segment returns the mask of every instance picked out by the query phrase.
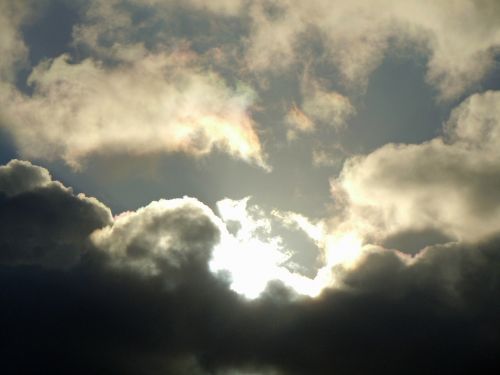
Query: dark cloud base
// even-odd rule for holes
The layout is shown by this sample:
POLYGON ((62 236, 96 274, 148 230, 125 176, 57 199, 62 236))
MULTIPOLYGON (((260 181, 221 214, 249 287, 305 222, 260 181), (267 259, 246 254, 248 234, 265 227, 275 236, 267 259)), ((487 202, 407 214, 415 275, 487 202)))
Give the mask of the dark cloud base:
MULTIPOLYGON (((0 363, 4 374, 233 374, 273 370, 279 374, 496 374, 500 369, 500 241, 497 237, 476 246, 454 244, 430 247, 418 255, 418 260, 408 266, 394 251, 374 250, 353 271, 344 271, 342 287, 327 290, 317 299, 297 299, 292 292, 277 284, 271 285, 261 298, 248 302, 230 290, 226 281, 213 275, 208 269, 206 256, 199 256, 202 241, 206 241, 206 255, 211 251, 217 228, 207 224, 192 209, 182 221, 167 222, 208 231, 201 236, 188 237, 181 227, 183 257, 173 266, 169 259, 157 260, 159 271, 154 275, 146 275, 131 267, 115 267, 112 253, 92 246, 84 233, 110 223, 105 211, 97 202, 77 196, 45 175, 36 186, 17 194, 4 194, 0 206, 3 233, 0 245, 0 320, 2 324, 0 363), (32 239, 52 257, 35 257, 23 235, 4 229, 24 226, 32 239), (69 264, 60 262, 60 254, 67 251, 78 253, 69 264), (32 210, 9 210, 18 201, 30 202, 32 210), (36 211, 48 201, 52 211, 36 211), (65 247, 58 247, 58 239, 64 239, 65 247), (57 204, 62 195, 68 204, 57 204), (195 251, 187 247, 192 239, 195 251)), ((0 186, 6 186, 13 175, 31 182, 41 168, 18 162, 2 168, 0 186)), ((133 245, 154 243, 149 237, 162 231, 156 216, 153 230, 147 226, 134 238, 133 245)))
POLYGON ((371 259, 356 273, 365 273, 352 291, 327 292, 316 301, 290 302, 283 295, 271 293, 257 302, 243 302, 201 267, 190 265, 184 270, 189 275, 174 291, 166 291, 160 279, 143 279, 131 274, 112 272, 98 265, 86 264, 70 271, 51 271, 34 267, 1 267, 0 274, 2 286, 0 315, 4 325, 2 336, 2 361, 5 373, 30 374, 185 374, 190 374, 191 362, 183 363, 185 358, 195 358, 206 373, 216 373, 217 369, 271 366, 290 374, 363 374, 367 373, 406 374, 443 374, 498 373, 499 330, 498 273, 499 260, 497 255, 490 266, 469 272, 464 282, 461 301, 455 303, 446 300, 451 296, 426 286, 395 286, 394 274, 397 279, 409 277, 390 259, 371 259))

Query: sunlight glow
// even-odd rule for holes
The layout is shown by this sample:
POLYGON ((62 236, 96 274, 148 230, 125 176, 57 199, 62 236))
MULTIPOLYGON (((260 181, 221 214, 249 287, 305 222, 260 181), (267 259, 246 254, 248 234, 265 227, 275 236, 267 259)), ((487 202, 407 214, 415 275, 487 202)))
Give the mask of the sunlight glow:
POLYGON ((362 252, 362 240, 354 233, 343 233, 327 234, 321 226, 315 226, 306 218, 296 214, 288 214, 287 219, 300 223, 299 228, 313 236, 315 241, 324 251, 324 266, 317 270, 317 275, 313 278, 307 277, 286 267, 291 255, 285 250, 282 238, 271 234, 271 219, 276 213, 268 217, 255 206, 248 207, 248 197, 239 201, 235 200, 225 199, 217 203, 219 213, 226 227, 222 229, 222 237, 220 243, 214 250, 210 266, 212 272, 227 271, 231 278, 231 289, 249 299, 258 298, 272 280, 280 281, 300 295, 314 297, 319 295, 324 288, 329 287, 335 284, 335 278, 331 269, 336 266, 351 267, 362 252), (232 224, 236 224, 236 233, 232 233, 226 228, 232 224))
POLYGON ((358 259, 362 252, 362 239, 355 233, 352 232, 344 234, 338 234, 326 235, 325 256, 326 265, 330 267, 338 265, 343 265, 347 267, 351 266, 358 259))

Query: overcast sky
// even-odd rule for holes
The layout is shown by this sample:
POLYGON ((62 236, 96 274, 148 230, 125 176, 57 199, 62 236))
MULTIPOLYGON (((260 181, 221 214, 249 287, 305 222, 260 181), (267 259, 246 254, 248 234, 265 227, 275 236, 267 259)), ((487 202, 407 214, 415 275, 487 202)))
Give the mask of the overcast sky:
POLYGON ((267 375, 344 374, 496 374, 500 369, 500 35, 500 2, 496 0, 309 0, 0 0, 0 268, 1 374, 267 375))

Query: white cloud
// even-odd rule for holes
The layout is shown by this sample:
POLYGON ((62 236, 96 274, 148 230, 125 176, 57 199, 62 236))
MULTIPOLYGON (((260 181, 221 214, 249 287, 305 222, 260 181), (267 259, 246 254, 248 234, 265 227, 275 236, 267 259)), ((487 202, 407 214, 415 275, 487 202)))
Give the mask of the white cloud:
POLYGON ((242 160, 267 168, 258 135, 249 113, 254 94, 244 86, 234 89, 229 88, 216 74, 199 70, 193 62, 194 56, 182 52, 145 54, 131 62, 124 62, 113 67, 106 67, 99 61, 88 59, 73 64, 66 55, 42 63, 35 68, 28 80, 34 88, 34 93, 31 97, 12 89, 0 99, 4 108, 4 126, 11 132, 22 155, 29 158, 45 158, 50 160, 61 157, 70 164, 78 167, 82 160, 89 155, 111 153, 130 153, 136 155, 166 152, 184 152, 196 156, 205 155, 216 148, 242 160))
POLYGON ((498 232, 500 220, 500 201, 498 197, 500 186, 500 175, 497 170, 500 156, 500 91, 475 94, 465 101, 453 111, 445 128, 445 136, 418 145, 388 144, 366 156, 358 156, 347 160, 340 177, 332 181, 334 198, 346 204, 347 217, 339 226, 355 228, 361 233, 380 238, 401 231, 435 229, 453 238, 468 241, 475 241, 498 232))
POLYGON ((283 0, 272 3, 280 10, 271 17, 260 1, 254 5, 257 10, 252 13, 254 22, 248 52, 249 65, 258 70, 271 70, 284 67, 302 59, 308 60, 310 56, 299 48, 299 39, 307 35, 310 30, 317 30, 327 48, 327 55, 331 62, 337 66, 345 82, 353 86, 363 87, 372 71, 380 64, 391 42, 404 45, 410 43, 419 51, 429 56, 427 75, 428 81, 439 89, 441 98, 448 99, 458 96, 482 78, 493 67, 494 57, 500 45, 500 29, 497 22, 500 11, 500 7, 495 0, 478 1, 466 0, 452 1, 404 1, 380 0, 330 1, 318 0, 307 2, 283 0))

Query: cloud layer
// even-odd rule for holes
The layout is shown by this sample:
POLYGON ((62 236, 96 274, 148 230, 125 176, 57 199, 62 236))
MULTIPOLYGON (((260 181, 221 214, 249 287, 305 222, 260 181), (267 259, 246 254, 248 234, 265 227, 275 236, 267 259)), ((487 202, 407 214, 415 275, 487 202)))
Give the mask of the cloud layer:
POLYGON ((495 1, 455 1, 451 7, 448 3, 379 1, 327 2, 319 0, 307 5, 290 0, 246 2, 215 1, 207 5, 194 0, 186 3, 130 0, 120 0, 65 4, 78 14, 78 21, 73 26, 70 44, 63 55, 51 56, 32 67, 28 66, 28 47, 23 40, 23 28, 32 15, 51 2, 36 5, 30 1, 17 2, 3 1, 1 50, 4 56, 1 67, 0 101, 2 105, 1 124, 12 135, 23 157, 50 159, 61 158, 76 168, 89 156, 127 153, 138 155, 178 152, 201 156, 216 150, 268 169, 261 135, 265 134, 253 119, 253 113, 274 103, 261 103, 258 99, 275 74, 292 71, 304 87, 298 99, 289 101, 282 123, 293 126, 289 138, 301 132, 311 132, 317 122, 340 128, 355 111, 345 91, 357 96, 364 90, 371 74, 392 51, 407 51, 427 59, 427 81, 438 90, 440 99, 453 99, 473 88, 494 68, 500 37, 496 21, 499 9, 495 1), (27 84, 31 86, 27 93, 13 86, 22 63, 27 70, 32 69, 27 84))
POLYGON ((166 152, 181 151, 196 156, 204 155, 217 148, 239 158, 265 166, 260 142, 252 121, 247 112, 252 100, 252 93, 243 89, 238 93, 225 86, 216 75, 206 75, 190 67, 179 68, 179 63, 189 64, 190 57, 180 53, 167 54, 141 54, 136 61, 113 68, 106 68, 100 63, 90 59, 74 65, 66 55, 36 67, 28 80, 36 90, 30 98, 12 89, 3 99, 5 124, 16 140, 21 154, 27 157, 53 159, 61 155, 70 164, 76 166, 86 157, 93 154, 124 153, 139 155, 166 152))
POLYGON ((498 192, 500 177, 498 173, 499 154, 500 114, 498 110, 500 95, 499 91, 490 91, 482 94, 475 94, 466 100, 453 111, 444 129, 444 135, 421 144, 388 144, 365 156, 354 157, 347 161, 340 176, 332 182, 334 197, 346 204, 349 218, 343 226, 355 226, 359 230, 380 238, 400 231, 434 229, 458 240, 475 241, 498 232, 499 212, 498 192))
POLYGON ((276 61, 280 61, 280 66, 291 64, 301 60, 304 55, 302 46, 307 45, 307 38, 316 31, 325 49, 325 55, 337 68, 348 85, 365 85, 370 75, 389 51, 389 47, 402 47, 409 45, 428 56, 427 73, 428 81, 438 89, 442 98, 447 99, 454 98, 479 81, 494 65, 494 58, 500 42, 500 35, 496 22, 500 10, 496 1, 475 1, 463 0, 450 2, 414 1, 399 2, 390 0, 368 1, 326 1, 320 0, 305 4, 301 2, 285 0, 272 3, 260 2, 254 5, 255 13, 248 58, 257 70, 277 68, 276 61), (275 43, 269 44, 267 35, 275 35, 275 43))
POLYGON ((71 189, 65 187, 61 184, 52 180, 47 170, 34 166, 28 162, 14 160, 5 166, 0 166, 0 263, 10 265, 42 265, 47 267, 66 268, 78 263, 81 256, 90 247, 89 234, 111 221, 111 214, 108 208, 93 198, 89 198, 82 194, 74 195, 71 189))
POLYGON ((20 156, 33 161, 12 160, 0 168, 0 272, 1 372, 27 374, 241 375, 366 374, 498 374, 500 369, 500 199, 500 91, 475 92, 495 68, 500 40, 499 7, 495 0, 417 1, 266 0, 162 1, 158 0, 26 1, 0 0, 0 126, 11 138, 20 156), (437 95, 428 101, 444 112, 451 101, 461 98, 436 136, 421 143, 391 143, 355 157, 341 137, 380 131, 358 122, 371 76, 385 60, 401 54, 409 55, 420 75, 437 95), (54 179, 49 171, 105 198, 108 179, 85 172, 86 160, 119 165, 126 177, 111 185, 142 199, 140 204, 127 202, 128 211, 113 215, 109 206, 54 179), (68 44, 42 50, 48 41, 34 42, 45 24, 66 11, 75 16, 65 35, 68 44), (192 160, 179 162, 171 153, 182 153, 198 159, 216 153, 261 168, 247 169, 218 157, 210 158, 221 171, 190 169, 192 160), (166 155, 173 164, 159 164, 158 171, 174 189, 130 172, 149 167, 142 156, 166 155), (314 217, 264 204, 275 199, 292 204, 295 194, 302 194, 314 217), (316 172, 334 199, 315 211, 311 178, 316 172), (161 199, 200 183, 207 205, 196 198, 161 199), (238 199, 225 198, 225 185, 248 185, 236 190, 238 199), (262 200, 244 198, 253 188, 262 200), (40 158, 51 164, 48 169, 34 164, 40 158), (344 155, 333 161, 329 151, 344 155), (284 168, 272 173, 270 163, 284 168))
POLYGON ((271 284, 261 298, 251 301, 245 300, 230 290, 228 281, 211 273, 207 262, 220 237, 222 221, 200 202, 188 198, 153 203, 136 211, 110 218, 108 210, 94 199, 74 195, 70 190, 51 180, 47 171, 25 162, 13 161, 0 169, 0 184, 4 197, 0 207, 3 228, 25 225, 24 236, 1 235, 15 240, 8 246, 1 244, 0 279, 4 287, 0 297, 3 308, 0 313, 1 321, 8 321, 1 338, 4 371, 31 374, 45 372, 58 373, 189 374, 267 373, 280 374, 353 374, 383 370, 388 374, 452 373, 466 374, 476 371, 494 374, 499 367, 497 352, 500 346, 499 304, 496 297, 500 291, 498 238, 472 245, 451 244, 429 247, 414 258, 398 252, 376 247, 366 251, 354 268, 336 270, 343 281, 314 299, 300 298, 279 283, 271 284), (13 212, 10 207, 16 201, 29 202, 31 209, 13 212), (51 225, 38 209, 51 200, 51 225), (96 227, 91 243, 83 237, 96 227), (29 240, 38 244, 36 251, 29 249, 29 240), (10 187, 15 179, 20 187, 17 192, 10 187), (72 262, 61 262, 69 253, 72 262))

